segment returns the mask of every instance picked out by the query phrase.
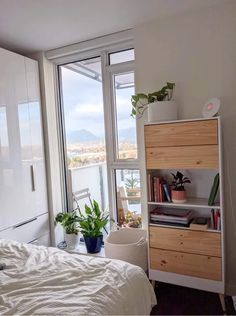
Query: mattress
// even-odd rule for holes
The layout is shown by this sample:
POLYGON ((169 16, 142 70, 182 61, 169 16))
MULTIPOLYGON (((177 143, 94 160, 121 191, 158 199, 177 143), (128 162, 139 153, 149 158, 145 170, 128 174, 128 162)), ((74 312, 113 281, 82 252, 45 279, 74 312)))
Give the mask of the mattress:
POLYGON ((28 315, 104 315, 126 315, 130 314, 141 315, 145 315, 150 314, 151 309, 156 303, 156 298, 152 287, 146 275, 142 269, 138 267, 119 260, 115 260, 104 258, 100 258, 83 255, 71 254, 59 249, 51 247, 36 246, 2 239, 0 239, 0 265, 4 265, 4 269, 0 271, 0 315, 7 315, 19 314, 28 315))

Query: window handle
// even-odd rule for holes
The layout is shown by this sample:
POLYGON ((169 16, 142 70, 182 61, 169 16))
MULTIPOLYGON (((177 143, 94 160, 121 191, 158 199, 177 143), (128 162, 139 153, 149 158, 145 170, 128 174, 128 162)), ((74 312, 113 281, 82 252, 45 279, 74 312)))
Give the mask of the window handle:
POLYGON ((34 165, 32 165, 30 166, 31 180, 32 190, 33 192, 36 191, 36 187, 35 176, 35 169, 34 165))

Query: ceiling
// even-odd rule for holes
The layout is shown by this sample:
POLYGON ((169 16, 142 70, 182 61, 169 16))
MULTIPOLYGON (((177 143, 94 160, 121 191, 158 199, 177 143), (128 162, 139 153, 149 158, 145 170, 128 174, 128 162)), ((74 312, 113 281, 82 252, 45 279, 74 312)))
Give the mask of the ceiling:
POLYGON ((38 51, 43 51, 59 47, 116 32, 123 30, 132 28, 142 23, 155 19, 159 19, 178 14, 228 2, 230 0, 0 0, 0 46, 12 50, 23 53, 30 53, 38 51))

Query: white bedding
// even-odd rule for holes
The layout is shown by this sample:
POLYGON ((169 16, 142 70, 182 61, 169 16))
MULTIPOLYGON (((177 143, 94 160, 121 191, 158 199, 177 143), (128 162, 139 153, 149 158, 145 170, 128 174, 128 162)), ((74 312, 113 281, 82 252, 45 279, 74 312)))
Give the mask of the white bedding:
POLYGON ((19 314, 30 315, 88 315, 97 314, 101 315, 128 314, 140 314, 145 315, 150 314, 151 307, 156 304, 156 298, 152 287, 145 274, 141 268, 118 260, 113 260, 73 254, 69 254, 64 251, 54 248, 49 248, 31 245, 0 239, 0 264, 6 264, 6 269, 0 271, 0 314, 7 315, 19 314))

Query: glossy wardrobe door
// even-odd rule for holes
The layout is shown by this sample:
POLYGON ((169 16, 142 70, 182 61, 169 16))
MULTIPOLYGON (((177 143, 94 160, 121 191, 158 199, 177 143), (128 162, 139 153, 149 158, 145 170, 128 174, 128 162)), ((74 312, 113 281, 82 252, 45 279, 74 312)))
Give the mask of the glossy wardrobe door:
POLYGON ((31 142, 32 158, 31 163, 33 182, 34 187, 32 193, 31 199, 32 207, 32 211, 35 215, 39 215, 48 212, 47 203, 46 178, 45 167, 44 149, 43 145, 42 126, 41 114, 40 97, 39 83, 38 64, 37 62, 28 58, 25 58, 27 88, 28 96, 29 115, 31 142))

